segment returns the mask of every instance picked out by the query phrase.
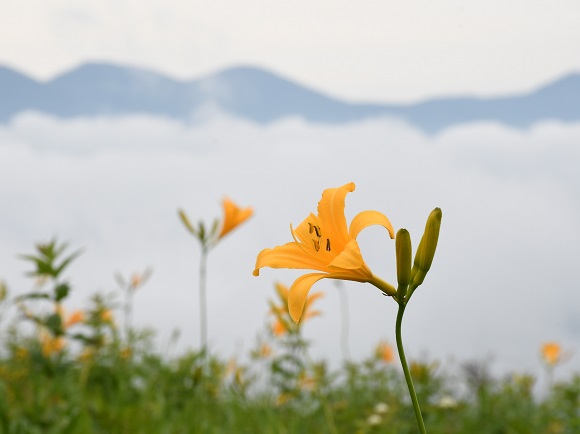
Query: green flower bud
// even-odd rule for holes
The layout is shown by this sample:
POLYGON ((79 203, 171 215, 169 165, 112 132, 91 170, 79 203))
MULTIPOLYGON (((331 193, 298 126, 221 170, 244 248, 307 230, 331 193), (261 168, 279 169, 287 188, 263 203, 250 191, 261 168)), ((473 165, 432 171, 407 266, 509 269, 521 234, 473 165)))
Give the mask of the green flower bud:
POLYGON ((410 234, 406 229, 401 229, 397 232, 395 241, 396 245, 396 252, 397 274, 398 286, 397 293, 400 299, 406 295, 407 288, 411 280, 412 248, 410 234))
POLYGON ((178 213, 180 218, 182 222, 190 233, 191 233, 195 236, 197 236, 197 234, 187 216, 183 210, 178 210, 178 213))
POLYGON ((440 208, 435 208, 428 217, 424 233, 419 244, 415 257, 413 269, 411 273, 412 282, 414 286, 419 286, 423 281, 432 264, 437 245, 441 224, 442 212, 440 208))

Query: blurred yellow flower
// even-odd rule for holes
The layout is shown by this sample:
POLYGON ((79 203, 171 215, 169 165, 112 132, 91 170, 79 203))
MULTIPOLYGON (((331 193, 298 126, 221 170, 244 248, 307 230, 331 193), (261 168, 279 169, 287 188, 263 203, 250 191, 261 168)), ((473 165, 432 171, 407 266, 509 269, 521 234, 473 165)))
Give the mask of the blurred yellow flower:
POLYGON ((130 286, 135 289, 139 287, 140 286, 142 282, 142 278, 140 274, 134 273, 131 277, 130 282, 130 286))
MULTIPOLYGON (((304 309, 301 316, 302 320, 307 320, 317 316, 321 316, 321 310, 313 310, 312 307, 313 303, 324 296, 323 292, 318 291, 308 295, 304 304, 304 309)), ((277 290, 284 305, 284 312, 288 312, 289 310, 288 306, 290 289, 285 285, 281 283, 277 283, 276 286, 277 290)))
MULTIPOLYGON (((288 305, 289 289, 287 286, 281 283, 276 283, 275 287, 281 303, 281 306, 271 301, 271 313, 275 315, 276 319, 272 326, 272 331, 275 336, 281 336, 290 331, 296 328, 288 317, 289 313, 288 305)), ((315 292, 307 296, 302 315, 302 322, 322 314, 319 310, 312 310, 312 303, 325 295, 321 292, 315 292)))
POLYGON ((544 344, 541 349, 541 354, 545 362, 549 365, 553 366, 560 362, 562 353, 561 352, 561 348, 559 344, 553 342, 549 342, 544 344))
POLYGON ((277 396, 275 404, 277 406, 282 406, 289 402, 291 399, 292 401, 293 396, 291 393, 287 392, 283 392, 277 396))
POLYGON ((78 360, 82 362, 87 362, 91 360, 95 354, 94 349, 92 348, 85 348, 80 354, 78 357, 78 360))
POLYGON ((309 273, 297 278, 289 290, 288 301, 289 312, 293 320, 297 322, 301 319, 308 294, 313 284, 324 278, 329 278, 371 283, 390 296, 397 295, 394 287, 375 276, 364 261, 356 239, 361 230, 371 225, 381 225, 387 229, 391 238, 394 238, 394 229, 386 216, 376 211, 364 211, 355 216, 348 229, 344 212, 346 194, 355 190, 355 183, 349 183, 341 187, 324 190, 318 206, 318 215, 310 214, 295 230, 291 228, 291 234, 295 241, 270 249, 264 249, 259 253, 253 275, 258 276, 261 267, 319 270, 323 273, 309 273))
POLYGON ((318 383, 318 382, 315 376, 309 375, 305 372, 301 372, 299 376, 298 381, 298 385, 301 390, 306 391, 311 391, 309 392, 316 390, 318 383))
POLYGON ((15 358, 18 360, 20 360, 28 358, 29 354, 28 350, 27 349, 22 347, 18 347, 15 351, 15 358))
POLYGON ((227 362, 224 374, 227 376, 234 374, 237 369, 238 369, 238 365, 236 359, 232 358, 227 362))
POLYGON ((272 332, 274 336, 279 337, 283 335, 288 332, 288 330, 286 326, 283 322, 278 319, 276 319, 272 325, 272 332))
POLYGON ((271 346, 265 343, 264 343, 260 346, 259 353, 260 358, 267 358, 271 356, 273 351, 271 346))
POLYGON ((65 342, 64 338, 60 336, 56 337, 51 335, 47 332, 42 332, 40 337, 41 349, 42 353, 45 357, 49 357, 54 354, 59 352, 65 347, 65 342))
POLYGON ((64 327, 65 329, 70 327, 83 321, 84 319, 84 313, 80 310, 76 310, 67 317, 64 323, 64 327))
POLYGON ((382 341, 378 343, 378 344, 375 350, 375 354, 377 359, 381 360, 386 363, 391 363, 394 359, 394 354, 393 349, 386 341, 382 341))
POLYGON ((105 309, 100 313, 100 317, 101 321, 106 322, 104 323, 109 323, 113 324, 113 315, 110 309, 105 309))
POLYGON ((435 372, 438 368, 439 365, 438 362, 425 363, 421 362, 411 362, 410 366, 410 370, 411 376, 420 382, 424 382, 428 380, 435 372))
POLYGON ((120 354, 121 359, 125 360, 129 360, 131 357, 133 353, 131 349, 132 348, 126 347, 121 349, 119 354, 120 354))
POLYGON ((232 230, 252 216, 254 210, 250 207, 246 208, 240 208, 233 202, 230 199, 226 198, 223 200, 224 218, 221 230, 219 234, 218 239, 222 238, 232 230))

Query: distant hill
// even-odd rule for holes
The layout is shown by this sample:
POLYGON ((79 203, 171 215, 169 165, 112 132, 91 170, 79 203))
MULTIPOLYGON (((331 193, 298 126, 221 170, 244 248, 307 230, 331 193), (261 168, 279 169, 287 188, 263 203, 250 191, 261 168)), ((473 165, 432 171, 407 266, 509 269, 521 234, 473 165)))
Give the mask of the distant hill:
POLYGON ((542 120, 580 121, 580 74, 571 74, 528 94, 495 98, 440 98, 414 104, 364 104, 341 101, 264 70, 250 67, 234 67, 195 80, 179 81, 148 70, 102 63, 88 63, 45 83, 38 82, 10 68, 0 66, 0 123, 5 123, 22 111, 33 110, 64 118, 101 115, 118 116, 140 113, 154 114, 188 122, 195 111, 209 104, 235 116, 263 124, 290 116, 298 116, 312 122, 341 123, 387 115, 401 119, 427 133, 435 133, 449 126, 476 121, 495 121, 517 128, 524 128, 542 120))

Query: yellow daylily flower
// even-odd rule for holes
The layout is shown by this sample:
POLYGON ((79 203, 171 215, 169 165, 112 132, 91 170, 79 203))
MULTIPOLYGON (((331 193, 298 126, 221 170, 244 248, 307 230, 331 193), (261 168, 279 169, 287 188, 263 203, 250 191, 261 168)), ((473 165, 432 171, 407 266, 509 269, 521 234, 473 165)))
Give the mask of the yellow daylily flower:
POLYGON ((228 233, 253 215, 253 210, 251 207, 245 208, 240 208, 233 202, 229 198, 224 198, 222 205, 224 210, 224 219, 223 223, 218 239, 222 238, 228 233))
POLYGON ((548 365, 553 366, 559 362, 561 358, 561 348, 559 344, 552 342, 550 342, 543 345, 541 350, 542 356, 548 365))
POLYGON ((272 325, 272 331, 275 336, 279 337, 290 331, 298 331, 300 326, 304 321, 321 315, 321 310, 312 310, 312 303, 325 295, 321 292, 315 292, 308 295, 306 299, 301 317, 302 323, 294 325, 288 318, 289 312, 288 304, 289 288, 285 285, 279 282, 275 284, 278 295, 282 303, 281 306, 271 301, 270 303, 271 307, 270 312, 276 317, 275 321, 272 325))
POLYGON ((351 182, 341 187, 324 190, 318 206, 318 215, 311 214, 294 230, 291 225, 291 231, 294 241, 271 249, 264 249, 259 253, 253 274, 258 277, 260 268, 264 267, 319 270, 321 273, 309 273, 297 278, 289 290, 288 307, 292 319, 297 322, 301 319, 308 294, 313 284, 324 278, 329 278, 371 283, 391 297, 397 294, 393 286, 375 276, 364 261, 356 239, 361 230, 371 225, 381 225, 387 229, 391 238, 394 238, 394 230, 386 215, 376 211, 364 211, 355 216, 348 229, 344 212, 346 194, 355 190, 355 184, 351 182))
POLYGON ((385 363, 391 363, 394 359, 394 355, 393 348, 388 343, 384 341, 380 341, 375 349, 375 355, 377 359, 381 360, 385 363))
POLYGON ((63 350, 66 344, 65 339, 61 336, 53 336, 47 332, 43 331, 40 336, 41 349, 42 353, 45 357, 49 357, 53 354, 58 353, 63 350))
POLYGON ((80 310, 76 310, 66 318, 66 319, 63 326, 66 329, 70 327, 83 321, 84 321, 84 313, 80 310))
POLYGON ((279 337, 288 332, 287 327, 283 322, 278 319, 271 325, 273 336, 279 337))

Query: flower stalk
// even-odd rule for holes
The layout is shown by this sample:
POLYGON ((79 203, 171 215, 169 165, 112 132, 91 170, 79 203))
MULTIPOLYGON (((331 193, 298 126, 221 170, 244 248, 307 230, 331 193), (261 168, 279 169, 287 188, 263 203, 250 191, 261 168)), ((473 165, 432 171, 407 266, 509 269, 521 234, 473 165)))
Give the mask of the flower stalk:
POLYGON ((201 252, 199 274, 199 285, 200 331, 201 352, 205 354, 207 347, 207 308, 206 285, 207 264, 208 248, 203 245, 201 252))
POLYGON ((207 350, 208 332, 206 281, 207 279, 207 260, 210 250, 217 245, 217 243, 229 233, 252 216, 253 212, 253 208, 240 208, 233 202, 226 197, 222 203, 224 213, 224 217, 221 223, 221 230, 218 232, 220 221, 216 219, 208 230, 201 220, 196 228, 191 222, 183 210, 178 210, 179 217, 186 229, 200 242, 201 250, 199 269, 199 292, 200 314, 200 335, 201 351, 205 354, 207 350))
POLYGON ((398 353, 411 399, 414 411, 419 429, 422 434, 426 434, 426 430, 413 382, 410 373, 406 359, 401 335, 402 321, 406 306, 404 302, 400 302, 399 305, 396 321, 396 340, 398 353))

